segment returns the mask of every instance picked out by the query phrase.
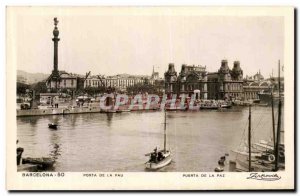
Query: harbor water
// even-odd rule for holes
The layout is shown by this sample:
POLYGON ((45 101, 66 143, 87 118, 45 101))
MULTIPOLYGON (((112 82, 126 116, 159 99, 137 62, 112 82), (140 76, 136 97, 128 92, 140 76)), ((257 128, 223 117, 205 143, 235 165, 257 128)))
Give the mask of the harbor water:
MULTIPOLYGON (((145 154, 151 152, 156 146, 163 148, 164 111, 149 111, 147 112, 109 113, 99 113, 45 116, 17 117, 17 135, 19 142, 18 146, 24 147, 23 157, 46 157, 53 156, 56 160, 54 170, 64 172, 142 172, 146 171, 144 163, 149 159, 145 154), (48 129, 48 123, 54 123, 59 125, 57 130, 48 129)), ((213 172, 220 157, 244 144, 247 139, 248 121, 248 107, 234 107, 229 109, 210 111, 185 111, 167 112, 167 147, 171 150, 173 159, 171 164, 158 171, 164 172, 213 172)), ((252 138, 254 143, 260 140, 270 140, 272 136, 272 126, 271 107, 252 107, 252 138)))

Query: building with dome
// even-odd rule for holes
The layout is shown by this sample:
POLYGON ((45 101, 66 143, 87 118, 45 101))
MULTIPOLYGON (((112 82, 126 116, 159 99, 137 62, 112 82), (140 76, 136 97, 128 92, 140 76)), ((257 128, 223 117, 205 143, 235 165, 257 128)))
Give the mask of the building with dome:
POLYGON ((272 87, 272 83, 271 82, 266 80, 260 81, 253 81, 245 80, 244 83, 243 87, 244 91, 244 99, 247 100, 254 100, 259 99, 259 94, 262 93, 267 92, 271 92, 272 87))

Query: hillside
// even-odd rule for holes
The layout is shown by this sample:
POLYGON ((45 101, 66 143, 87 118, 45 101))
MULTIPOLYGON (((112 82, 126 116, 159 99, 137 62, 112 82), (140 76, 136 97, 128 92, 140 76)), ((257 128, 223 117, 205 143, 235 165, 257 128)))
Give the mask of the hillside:
POLYGON ((25 71, 21 70, 17 70, 17 81, 22 83, 31 84, 36 83, 43 80, 47 79, 49 76, 49 74, 39 73, 29 73, 25 71))

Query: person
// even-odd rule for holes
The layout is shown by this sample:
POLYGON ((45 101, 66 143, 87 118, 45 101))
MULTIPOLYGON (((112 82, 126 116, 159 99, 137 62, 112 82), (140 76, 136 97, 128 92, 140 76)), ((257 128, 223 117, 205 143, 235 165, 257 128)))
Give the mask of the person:
POLYGON ((56 108, 56 104, 57 106, 56 101, 56 97, 53 98, 54 107, 56 108))
POLYGON ((154 161, 156 164, 158 156, 157 151, 157 146, 154 150, 154 154, 153 152, 154 155, 153 155, 155 159, 154 161))
POLYGON ((163 158, 162 152, 158 152, 158 159, 157 157, 158 161, 161 161, 163 158))
MULTIPOLYGON (((20 165, 21 161, 22 154, 24 151, 24 149, 20 147, 17 147, 16 151, 17 155, 16 157, 17 161, 17 165, 20 165)), ((19 142, 19 141, 18 139, 16 142, 17 146, 19 142)))
POLYGON ((50 102, 53 109, 53 103, 54 101, 52 97, 50 102))
POLYGON ((155 154, 153 153, 151 153, 150 158, 150 162, 155 162, 155 154))

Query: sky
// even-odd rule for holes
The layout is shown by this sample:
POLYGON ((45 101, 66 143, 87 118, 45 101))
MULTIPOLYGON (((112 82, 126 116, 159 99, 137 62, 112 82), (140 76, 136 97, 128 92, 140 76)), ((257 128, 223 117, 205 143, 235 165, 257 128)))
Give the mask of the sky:
POLYGON ((229 68, 233 68, 233 61, 239 60, 245 76, 250 76, 260 71, 267 78, 273 71, 275 76, 277 72, 277 63, 279 59, 283 61, 284 50, 284 22, 283 17, 275 16, 217 16, 162 14, 137 14, 133 13, 121 14, 105 14, 110 11, 108 7, 107 12, 102 14, 80 13, 68 13, 67 11, 47 12, 42 9, 38 12, 27 12, 18 14, 15 21, 15 37, 17 69, 33 73, 50 73, 53 68, 53 51, 52 32, 54 27, 53 18, 57 17, 59 21, 58 28, 60 32, 60 39, 58 49, 58 69, 73 73, 84 74, 90 70, 92 74, 111 75, 124 73, 142 75, 151 75, 153 67, 159 72, 161 78, 167 69, 169 63, 174 63, 176 71, 180 72, 182 64, 206 66, 208 72, 214 72, 219 69, 222 59, 228 59, 229 68))

